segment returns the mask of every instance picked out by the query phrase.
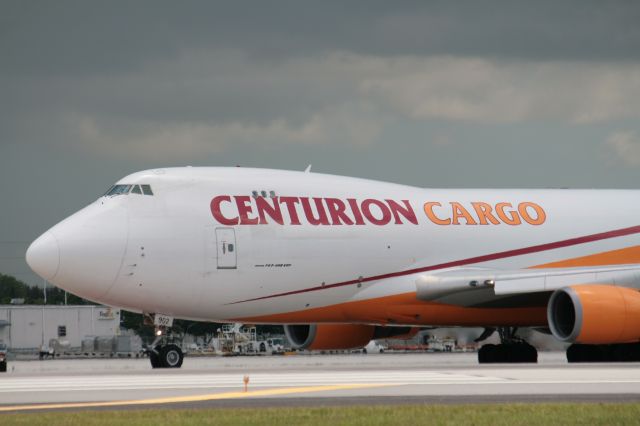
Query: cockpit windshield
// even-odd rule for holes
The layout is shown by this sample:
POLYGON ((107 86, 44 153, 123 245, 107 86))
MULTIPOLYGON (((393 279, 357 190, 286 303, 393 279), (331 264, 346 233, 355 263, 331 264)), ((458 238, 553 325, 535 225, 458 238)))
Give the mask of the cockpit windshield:
POLYGON ((112 196, 128 194, 131 188, 131 185, 114 185, 114 186, 110 188, 110 190, 104 195, 107 196, 112 196))
POLYGON ((141 185, 144 195, 153 195, 153 192, 150 185, 141 185))
POLYGON ((130 194, 144 195, 148 195, 150 196, 154 195, 150 185, 147 184, 135 185, 118 184, 111 187, 104 195, 109 197, 114 196, 130 194))

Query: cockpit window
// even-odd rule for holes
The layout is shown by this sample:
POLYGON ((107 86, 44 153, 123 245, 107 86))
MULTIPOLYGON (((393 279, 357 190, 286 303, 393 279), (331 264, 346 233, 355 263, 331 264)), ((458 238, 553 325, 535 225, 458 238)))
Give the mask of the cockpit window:
POLYGON ((154 195, 153 193, 150 185, 141 185, 142 190, 145 196, 146 195, 154 195))
POLYGON ((131 185, 115 185, 104 195, 107 196, 113 196, 128 194, 131 188, 131 185))
POLYGON ((147 195, 153 196, 154 195, 150 185, 129 185, 119 184, 111 187, 103 196, 110 196, 125 195, 130 193, 134 194, 147 195))

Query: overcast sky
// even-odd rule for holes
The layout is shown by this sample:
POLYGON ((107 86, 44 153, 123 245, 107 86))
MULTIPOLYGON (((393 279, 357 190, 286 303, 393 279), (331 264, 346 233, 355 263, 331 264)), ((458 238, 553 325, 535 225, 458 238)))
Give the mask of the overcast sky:
POLYGON ((638 188, 640 182, 640 2, 634 1, 418 1, 268 1, 200 2, 192 1, 0 1, 0 271, 37 284, 23 259, 27 244, 52 225, 97 198, 117 179, 134 171, 163 166, 252 166, 302 170, 311 162, 315 171, 355 176, 429 187, 519 187, 638 188))

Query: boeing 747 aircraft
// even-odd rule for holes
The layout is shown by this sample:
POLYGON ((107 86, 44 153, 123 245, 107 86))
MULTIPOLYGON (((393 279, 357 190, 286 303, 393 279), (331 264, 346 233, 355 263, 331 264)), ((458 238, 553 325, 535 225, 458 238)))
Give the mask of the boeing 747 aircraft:
MULTIPOLYGON (((371 339, 409 334, 425 326, 469 326, 486 328, 480 339, 498 331, 502 344, 483 346, 479 352, 479 362, 536 362, 537 350, 516 335, 517 328, 530 327, 572 344, 567 351, 569 361, 640 361, 640 191, 612 190, 427 189, 319 173, 239 168, 206 168, 186 167, 142 171, 123 178, 93 203, 51 228, 31 244, 25 256, 35 273, 59 287, 87 299, 147 315, 162 333, 177 318, 222 322, 284 324, 287 336, 297 349, 345 349, 365 346, 371 339)), ((158 338, 149 354, 153 367, 179 367, 184 357, 179 347, 158 338)))

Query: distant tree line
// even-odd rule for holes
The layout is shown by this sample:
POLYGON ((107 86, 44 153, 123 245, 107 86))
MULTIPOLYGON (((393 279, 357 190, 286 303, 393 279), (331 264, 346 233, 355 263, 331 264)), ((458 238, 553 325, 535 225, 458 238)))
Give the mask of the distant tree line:
MULTIPOLYGON (((31 286, 9 275, 0 274, 0 304, 9 304, 12 299, 24 299, 24 304, 35 305, 42 305, 45 303, 44 296, 44 288, 36 286, 31 286)), ((47 305, 63 305, 65 302, 65 291, 53 286, 47 286, 46 292, 47 294, 47 305)), ((93 303, 67 292, 67 304, 80 305, 93 304, 93 303)))
MULTIPOLYGON (((31 305, 44 305, 44 293, 42 287, 28 285, 12 276, 0 274, 0 304, 9 304, 12 299, 24 299, 24 304, 31 305)), ((222 324, 217 323, 182 320, 174 320, 173 332, 180 334, 189 334, 200 337, 215 335, 222 324)), ((121 310, 121 326, 134 331, 145 340, 153 339, 154 327, 143 324, 143 315, 121 310)), ((65 305, 65 291, 53 286, 47 286, 47 305, 65 305)), ((282 326, 272 325, 258 325, 258 333, 283 334, 282 326)), ((95 303, 67 292, 67 305, 86 305, 95 303)))

